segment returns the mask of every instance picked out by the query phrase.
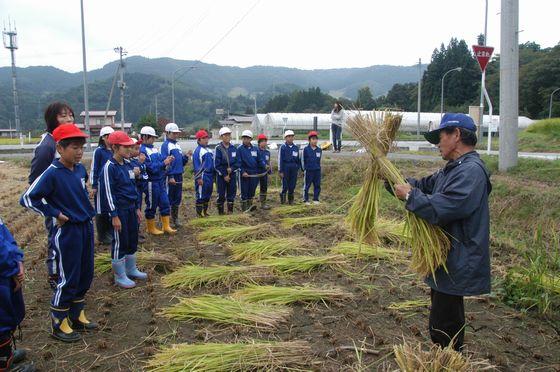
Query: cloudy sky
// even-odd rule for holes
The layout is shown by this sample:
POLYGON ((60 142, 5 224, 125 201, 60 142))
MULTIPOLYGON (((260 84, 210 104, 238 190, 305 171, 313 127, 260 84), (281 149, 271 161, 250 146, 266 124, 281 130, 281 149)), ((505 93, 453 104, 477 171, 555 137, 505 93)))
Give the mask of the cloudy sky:
MULTIPOLYGON (((485 0, 348 0, 342 1, 320 0, 208 0, 203 1, 173 0, 84 0, 88 62, 88 70, 98 68, 117 58, 113 48, 121 45, 132 55, 140 55, 152 58, 165 57, 194 60, 203 58, 204 62, 235 66, 270 65, 294 67, 307 69, 369 66, 379 64, 410 65, 416 63, 419 57, 428 62, 434 48, 453 37, 464 38, 470 44, 474 43, 477 35, 483 31, 485 0)), ((82 69, 80 11, 79 0, 0 0, 0 21, 16 20, 19 41, 16 61, 18 66, 49 65, 74 72, 82 69)), ((555 46, 560 40, 560 34, 551 31, 551 25, 555 25, 560 11, 560 0, 520 0, 520 42, 535 41, 546 47, 555 46)), ((499 48, 500 0, 489 0, 489 25, 488 44, 499 48)), ((10 65, 8 49, 0 50, 0 66, 10 65)))

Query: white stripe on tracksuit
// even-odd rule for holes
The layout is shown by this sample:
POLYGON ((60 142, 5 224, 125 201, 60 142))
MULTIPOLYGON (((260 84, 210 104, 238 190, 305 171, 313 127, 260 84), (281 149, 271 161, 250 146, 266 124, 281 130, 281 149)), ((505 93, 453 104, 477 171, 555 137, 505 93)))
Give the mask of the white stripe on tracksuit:
MULTIPOLYGON (((31 200, 29 196, 47 170, 52 167, 55 167, 52 164, 33 182, 24 194, 23 199, 26 206, 26 207, 31 209, 38 213, 42 216, 44 216, 43 212, 33 206, 31 200)), ((46 203, 45 200, 43 198, 43 203, 47 204, 46 203)))
POLYGON ((115 240, 113 252, 114 258, 116 260, 120 259, 119 258, 120 241, 119 232, 115 229, 113 229, 114 236, 115 240))
POLYGON ((151 209, 152 207, 152 182, 148 182, 148 196, 147 209, 151 209))
POLYGON ((59 305, 61 295, 63 286, 66 284, 66 279, 63 266, 63 261, 62 263, 63 258, 60 249, 59 239, 61 234, 62 229, 63 228, 59 227, 55 235, 54 240, 54 244, 58 251, 59 256, 58 260, 59 268, 60 281, 57 285, 55 294, 53 302, 53 306, 58 307, 59 305))
MULTIPOLYGON (((113 211, 116 209, 115 206, 112 195, 110 182, 109 177, 109 166, 112 164, 110 160, 108 160, 104 167, 103 171, 103 175, 105 183, 106 196, 107 198, 110 210, 113 211)), ((99 209, 99 213, 101 212, 99 209)))
POLYGON ((278 152, 278 172, 280 173, 282 172, 281 168, 280 164, 281 166, 281 158, 282 148, 286 145, 282 144, 279 149, 278 152))
POLYGON ((305 164, 305 160, 304 162, 305 154, 304 155, 305 146, 301 151, 301 161, 303 172, 303 184, 302 193, 304 200, 305 198, 306 179, 306 173, 305 164))

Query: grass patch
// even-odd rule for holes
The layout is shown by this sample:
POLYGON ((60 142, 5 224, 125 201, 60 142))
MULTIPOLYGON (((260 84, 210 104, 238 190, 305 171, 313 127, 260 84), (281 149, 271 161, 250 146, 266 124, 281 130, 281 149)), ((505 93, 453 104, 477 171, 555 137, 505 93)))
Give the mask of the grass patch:
POLYGON ((283 274, 291 274, 297 272, 301 272, 308 273, 314 270, 321 268, 345 264, 346 262, 343 256, 339 255, 313 256, 304 255, 302 256, 289 256, 272 258, 268 258, 257 262, 257 265, 269 268, 276 272, 283 274))
POLYGON ((363 243, 346 241, 342 242, 331 248, 332 253, 354 258, 357 259, 381 259, 391 261, 400 261, 404 260, 404 253, 401 251, 380 246, 374 246, 363 243))
POLYGON ((258 281, 271 279, 271 275, 269 271, 261 267, 249 266, 208 266, 208 267, 189 264, 179 268, 175 271, 163 277, 162 280, 164 287, 171 288, 182 288, 193 289, 205 286, 209 286, 213 287, 220 286, 230 287, 241 284, 254 283, 258 281))
POLYGON ((214 295, 205 295, 201 296, 188 298, 181 298, 177 304, 163 309, 161 315, 171 319, 183 321, 202 320, 206 320, 228 325, 238 325, 261 329, 275 329, 279 325, 286 322, 291 313, 291 309, 284 306, 274 306, 258 303, 252 303, 237 299, 214 295))
POLYGON ((224 227, 230 225, 239 225, 245 224, 250 222, 250 216, 246 214, 236 214, 234 215, 218 215, 202 218, 194 218, 189 220, 188 225, 195 228, 200 228, 217 227, 215 226, 224 227))
POLYGON ((272 234, 271 228, 271 224, 258 224, 260 225, 246 226, 216 227, 207 229, 198 234, 198 239, 205 243, 230 243, 247 241, 249 240, 267 236, 272 234))
POLYGON ((325 211, 325 207, 321 204, 321 205, 310 204, 312 205, 299 204, 294 205, 288 205, 276 207, 271 210, 271 215, 276 216, 281 216, 299 215, 312 214, 325 211))
POLYGON ((147 370, 153 372, 205 371, 210 372, 216 372, 229 371, 233 372, 252 371, 299 370, 309 365, 311 361, 312 350, 308 343, 304 341, 276 342, 262 341, 247 341, 249 342, 231 343, 181 344, 164 347, 147 363, 147 370))
POLYGON ((315 226, 323 226, 332 225, 340 222, 344 220, 344 217, 340 215, 333 215, 329 214, 327 215, 304 217, 288 217, 280 219, 281 227, 289 229, 299 227, 305 228, 315 226))
POLYGON ((519 151, 538 152, 560 152, 560 118, 554 118, 552 119, 547 119, 538 121, 534 123, 521 132, 519 132, 519 151))
POLYGON ((300 251, 304 251, 311 243, 306 237, 292 237, 290 238, 271 238, 260 240, 255 240, 247 242, 233 244, 230 249, 232 254, 232 259, 238 261, 255 262, 264 258, 274 256, 283 255, 300 251))
MULTIPOLYGON (((157 270, 164 272, 168 272, 177 266, 177 257, 169 254, 159 253, 152 251, 137 251, 137 261, 139 266, 144 267, 152 267, 157 270)), ((95 255, 94 267, 97 274, 102 274, 111 271, 112 267, 111 253, 100 253, 95 255)))
POLYGON ((255 302, 273 305, 286 305, 294 303, 324 302, 331 301, 338 301, 350 299, 353 297, 351 293, 346 292, 340 288, 330 287, 332 288, 323 287, 301 286, 289 287, 267 286, 250 285, 235 292, 232 296, 248 302, 255 302))

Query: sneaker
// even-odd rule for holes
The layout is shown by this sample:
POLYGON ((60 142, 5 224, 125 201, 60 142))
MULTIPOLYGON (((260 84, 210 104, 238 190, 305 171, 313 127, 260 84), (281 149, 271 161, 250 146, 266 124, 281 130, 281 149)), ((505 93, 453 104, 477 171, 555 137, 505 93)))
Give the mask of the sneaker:
POLYGON ((311 203, 307 201, 303 203, 306 205, 311 205, 311 203))
POLYGON ((320 204, 320 201, 313 201, 313 204, 318 205, 320 204))

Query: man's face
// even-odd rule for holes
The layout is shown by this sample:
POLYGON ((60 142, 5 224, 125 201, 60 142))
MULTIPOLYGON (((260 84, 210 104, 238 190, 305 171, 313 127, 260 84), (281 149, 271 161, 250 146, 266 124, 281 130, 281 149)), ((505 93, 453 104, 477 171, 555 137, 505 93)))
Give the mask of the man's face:
POLYGON ((77 141, 75 142, 71 142, 65 149, 57 143, 57 150, 63 160, 68 163, 75 164, 80 163, 82 159, 84 151, 84 143, 77 141))
POLYGON ((243 145, 248 146, 252 145, 251 144, 251 138, 249 137, 244 136, 243 138, 242 136, 243 145))
POLYGON ((309 139, 309 141, 310 145, 315 146, 313 147, 317 146, 318 140, 318 138, 314 136, 309 139))
POLYGON ((230 133, 226 133, 221 136, 222 141, 226 144, 229 144, 231 141, 231 135, 230 133))
POLYGON ((285 139, 288 144, 292 144, 294 140, 294 136, 293 135, 289 135, 285 137, 285 139))
POLYGON ((202 138, 198 140, 200 145, 205 146, 207 146, 209 141, 209 138, 207 137, 203 137, 205 138, 202 138))
POLYGON ((266 149, 267 147, 267 141, 265 140, 260 140, 258 144, 261 149, 266 149))
POLYGON ((459 129, 455 128, 453 132, 449 134, 444 131, 440 131, 440 141, 438 145, 439 150, 441 155, 444 160, 450 160, 452 154, 455 150, 460 139, 460 133, 459 129))
POLYGON ((178 139, 180 133, 178 132, 168 132, 167 135, 169 139, 173 140, 177 140, 177 137, 178 139))

